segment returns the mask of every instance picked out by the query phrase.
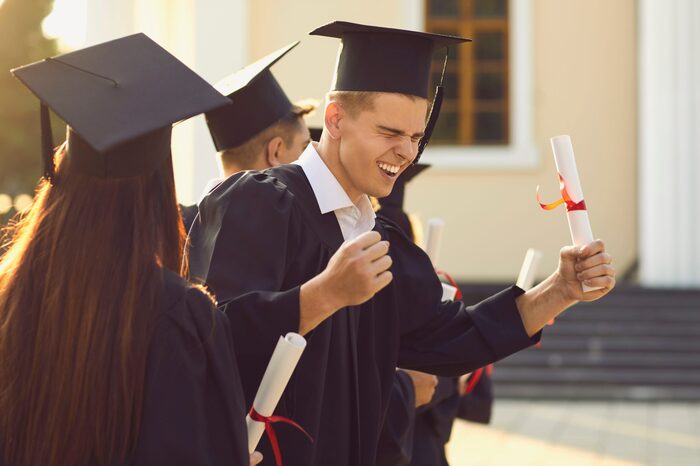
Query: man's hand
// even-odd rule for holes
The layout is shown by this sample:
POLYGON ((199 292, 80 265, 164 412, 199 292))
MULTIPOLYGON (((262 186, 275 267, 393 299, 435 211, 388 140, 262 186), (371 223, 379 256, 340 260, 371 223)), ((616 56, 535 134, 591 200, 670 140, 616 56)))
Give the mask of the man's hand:
POLYGON ((335 298, 336 305, 340 308, 352 305, 358 305, 372 298, 374 294, 390 283, 392 279, 392 275, 389 269, 392 264, 392 258, 388 255, 389 245, 388 241, 381 241, 381 236, 374 230, 361 235, 354 240, 345 242, 331 258, 323 273, 328 292, 335 298))
POLYGON ((597 240, 582 247, 565 247, 561 249, 558 269, 544 281, 517 298, 516 303, 526 331, 530 337, 543 328, 545 324, 553 319, 567 308, 579 301, 593 301, 609 293, 615 286, 615 271, 611 264, 612 258, 606 251, 603 241, 597 240), (592 287, 601 287, 600 289, 584 293, 582 289, 582 283, 592 287))
POLYGON ((571 246, 562 248, 560 252, 559 266, 557 271, 560 285, 568 299, 579 301, 593 301, 607 294, 615 285, 615 271, 612 265, 612 258, 605 250, 604 244, 600 239, 581 247, 575 247, 571 246), (600 289, 584 293, 581 286, 582 283, 591 287, 601 287, 600 289))
POLYGON ((417 371, 400 369, 410 376, 413 383, 415 394, 415 408, 419 407, 428 403, 431 401, 435 392, 438 381, 437 377, 433 375, 417 371))
POLYGON ((254 466, 260 463, 263 459, 263 455, 259 452, 256 451, 250 455, 250 466, 254 466))
POLYGON ((379 233, 371 231, 361 235, 355 239, 344 243, 332 257, 322 273, 302 285, 300 292, 300 326, 299 330, 302 335, 307 333, 328 317, 343 307, 364 303, 390 283, 393 277, 389 269, 393 263, 388 253, 390 243, 381 240, 379 233))

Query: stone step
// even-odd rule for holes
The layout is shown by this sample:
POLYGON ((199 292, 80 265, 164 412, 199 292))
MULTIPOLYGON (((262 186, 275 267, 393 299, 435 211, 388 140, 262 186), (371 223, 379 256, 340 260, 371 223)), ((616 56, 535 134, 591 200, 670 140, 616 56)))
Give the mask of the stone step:
POLYGON ((636 352, 654 352, 675 353, 680 352, 697 353, 700 358, 700 338, 692 338, 688 337, 682 338, 661 337, 657 336, 647 337, 618 336, 613 338, 604 336, 569 336, 545 335, 542 340, 542 349, 548 351, 558 351, 609 352, 621 352, 625 353, 636 352))
POLYGON ((667 368, 652 370, 634 368, 630 369, 608 368, 572 368, 564 367, 555 369, 523 367, 498 367, 498 370, 494 370, 493 379, 496 384, 502 383, 517 384, 541 384, 548 386, 552 384, 563 385, 602 385, 609 384, 613 385, 676 386, 697 386, 700 390, 700 371, 694 370, 679 370, 675 368, 667 368))
POLYGON ((500 399, 543 399, 552 400, 556 399, 567 400, 614 400, 637 401, 700 401, 700 387, 676 386, 657 386, 653 387, 641 385, 633 385, 617 386, 611 385, 581 386, 564 386, 556 385, 544 386, 540 384, 529 384, 521 383, 517 384, 498 383, 494 384, 495 404, 500 399))
POLYGON ((627 322, 611 321, 585 322, 566 320, 557 320, 554 325, 546 328, 545 338, 552 335, 561 336, 609 336, 613 338, 620 336, 643 336, 648 337, 659 336, 682 337, 695 337, 700 335, 700 322, 670 323, 647 321, 631 321, 627 322))
POLYGON ((523 351, 498 362, 496 368, 509 366, 539 368, 537 367, 599 367, 622 368, 644 368, 653 369, 667 367, 682 369, 700 370, 700 355, 693 353, 626 353, 574 352, 553 352, 535 348, 523 351))

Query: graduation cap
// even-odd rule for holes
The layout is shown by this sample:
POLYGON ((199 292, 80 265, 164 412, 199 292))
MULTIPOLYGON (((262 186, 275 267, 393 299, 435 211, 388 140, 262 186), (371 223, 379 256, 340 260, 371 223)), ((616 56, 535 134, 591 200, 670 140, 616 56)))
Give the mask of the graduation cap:
MULTIPOLYGON (((336 21, 315 29, 309 34, 342 39, 341 47, 339 51, 332 90, 337 91, 361 91, 398 93, 427 98, 433 50, 470 41, 470 39, 446 35, 336 21)), ((418 154, 414 162, 418 161, 429 140, 439 115, 443 94, 442 81, 445 68, 443 67, 441 80, 436 91, 424 135, 419 145, 418 154)), ((447 52, 445 58, 445 67, 447 60, 447 52)))
POLYGON ((206 113, 205 117, 216 149, 220 151, 239 146, 249 140, 287 115, 293 110, 293 105, 269 69, 295 47, 300 43, 297 41, 274 52, 230 75, 215 85, 216 89, 231 99, 232 103, 225 107, 206 113))
POLYGON ((40 99, 41 107, 42 145, 45 178, 52 180, 54 167, 52 138, 49 120, 49 107, 68 124, 68 156, 76 170, 97 177, 115 178, 135 176, 155 170, 170 154, 171 124, 231 102, 189 68, 144 34, 139 33, 69 53, 11 70, 14 75, 40 99))

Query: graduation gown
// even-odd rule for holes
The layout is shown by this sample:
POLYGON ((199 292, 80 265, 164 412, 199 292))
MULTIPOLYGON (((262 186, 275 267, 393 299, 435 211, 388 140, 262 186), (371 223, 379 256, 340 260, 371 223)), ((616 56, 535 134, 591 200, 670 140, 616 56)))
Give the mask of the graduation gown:
POLYGON ((131 466, 173 465, 192 466, 236 465, 249 466, 244 399, 237 368, 229 322, 223 313, 215 309, 208 297, 172 272, 164 271, 165 287, 161 300, 162 312, 157 322, 149 349, 143 410, 139 434, 131 466))
MULTIPOLYGON (((284 459, 294 465, 372 466, 375 462, 377 443, 387 408, 396 366, 452 377, 476 369, 538 342, 539 336, 527 337, 514 300, 523 291, 513 286, 471 308, 460 302, 441 303, 442 288, 427 255, 390 222, 379 219, 375 228, 390 244, 394 281, 362 305, 341 309, 307 335, 308 345, 275 412, 299 422, 315 439, 313 444, 293 428, 281 424, 277 429, 284 459)), ((205 280, 224 307, 231 323, 246 401, 250 406, 279 335, 299 329, 299 286, 320 273, 344 240, 334 212, 322 215, 309 183, 300 165, 286 165, 259 172, 246 172, 229 177, 199 203, 199 217, 191 228, 190 269, 193 277, 205 280)), ((260 446, 269 463, 272 456, 264 439, 260 446)))
POLYGON ((197 204, 189 205, 190 206, 180 204, 179 206, 181 211, 182 218, 184 226, 185 232, 189 232, 190 229, 195 219, 198 212, 197 204))
POLYGON ((414 425, 416 420, 415 389, 411 377, 401 370, 397 370, 395 376, 388 405, 384 424, 381 430, 377 448, 376 466, 403 466, 408 465, 411 459, 414 442, 414 425))
POLYGON ((448 466, 444 446, 448 442, 459 405, 459 396, 457 392, 457 378, 447 377, 439 377, 435 392, 430 402, 415 409, 414 394, 406 395, 407 390, 398 390, 395 385, 379 441, 376 466, 448 466))
MULTIPOLYGON (((247 435, 243 395, 228 321, 224 314, 215 308, 208 297, 171 271, 164 270, 164 285, 161 297, 161 313, 154 328, 147 361, 142 417, 137 441, 129 466, 167 465, 172 466, 248 466, 247 435)), ((0 448, 0 466, 4 464, 0 448)))

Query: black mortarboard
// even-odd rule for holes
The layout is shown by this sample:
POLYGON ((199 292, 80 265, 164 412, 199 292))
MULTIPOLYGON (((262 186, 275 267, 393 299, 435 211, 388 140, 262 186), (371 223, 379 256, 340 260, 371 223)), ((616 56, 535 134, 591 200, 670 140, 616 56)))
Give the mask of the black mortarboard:
MULTIPOLYGON (((315 29, 309 34, 338 38, 342 41, 338 56, 332 91, 359 91, 400 93, 428 98, 428 90, 433 53, 436 49, 470 41, 466 38, 437 34, 336 21, 315 29)), ((413 163, 417 162, 427 144, 437 120, 442 100, 442 87, 441 82, 437 89, 426 128, 424 137, 419 145, 418 155, 413 163)))
POLYGON ((309 131, 311 140, 314 141, 319 142, 323 129, 323 127, 309 127, 309 131))
POLYGON ((185 65, 145 35, 139 33, 41 61, 12 70, 13 74, 41 100, 42 138, 46 177, 50 179, 53 174, 52 142, 48 120, 48 107, 68 124, 68 156, 76 170, 94 176, 112 178, 135 176, 153 171, 170 155, 171 124, 227 104, 231 102, 185 65))
POLYGON ((239 146, 284 117, 292 111, 293 105, 269 69, 273 65, 300 43, 294 42, 268 55, 225 78, 215 85, 216 89, 231 99, 231 105, 206 113, 206 119, 216 150, 221 151, 239 146))

